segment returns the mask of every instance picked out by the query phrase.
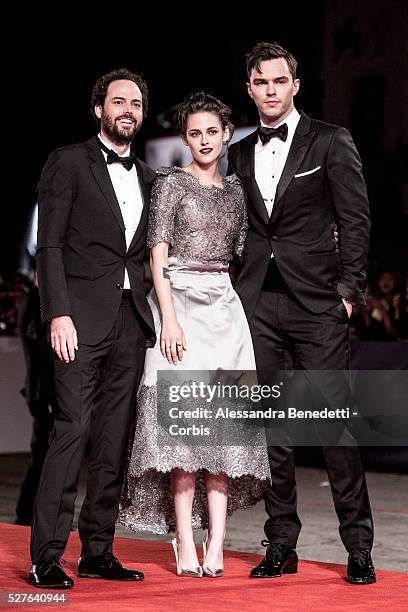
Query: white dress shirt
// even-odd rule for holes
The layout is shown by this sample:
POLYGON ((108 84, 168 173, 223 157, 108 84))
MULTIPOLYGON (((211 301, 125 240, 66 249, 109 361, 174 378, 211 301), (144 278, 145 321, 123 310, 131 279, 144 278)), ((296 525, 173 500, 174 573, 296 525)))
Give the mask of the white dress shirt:
MULTIPOLYGON (((134 165, 129 172, 121 163, 112 163, 107 166, 112 183, 120 208, 125 227, 126 248, 128 249, 140 221, 143 205, 143 201, 136 168, 134 165)), ((124 289, 130 289, 130 283, 127 271, 125 267, 123 286, 124 289)), ((114 150, 111 144, 103 139, 100 133, 99 136, 101 142, 109 149, 114 150)), ((130 150, 130 146, 126 152, 119 156, 124 157, 129 156, 130 150)), ((108 155, 102 150, 106 161, 108 155)))
MULTIPOLYGON (((294 108, 287 117, 274 127, 276 128, 285 123, 288 125, 288 133, 287 140, 284 142, 278 138, 274 137, 267 143, 264 146, 259 138, 255 146, 255 177, 266 207, 269 218, 271 214, 275 199, 276 191, 289 151, 300 116, 299 112, 294 108)), ((261 121, 261 125, 267 127, 261 121)))

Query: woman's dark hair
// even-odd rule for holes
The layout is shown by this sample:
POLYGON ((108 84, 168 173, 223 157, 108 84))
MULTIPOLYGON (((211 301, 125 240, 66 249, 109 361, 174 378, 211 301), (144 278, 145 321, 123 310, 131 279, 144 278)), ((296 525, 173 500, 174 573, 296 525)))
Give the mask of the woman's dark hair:
POLYGON ((91 113, 98 126, 100 125, 100 120, 95 113, 95 106, 103 107, 106 98, 108 86, 114 81, 119 80, 129 80, 134 82, 139 88, 142 94, 143 116, 145 118, 147 114, 148 104, 148 93, 147 84, 139 74, 132 72, 125 68, 120 68, 101 76, 96 82, 93 88, 90 107, 91 113))
POLYGON ((187 121, 189 116, 195 113, 208 112, 217 115, 224 130, 227 126, 229 129, 230 137, 231 139, 234 130, 234 126, 230 120, 231 110, 230 108, 213 95, 203 92, 195 92, 186 97, 180 105, 176 114, 176 120, 179 131, 184 137, 187 132, 187 121))
POLYGON ((286 61, 293 79, 294 81, 296 78, 296 73, 298 62, 292 54, 276 43, 259 42, 246 57, 246 63, 248 79, 250 80, 251 73, 254 68, 260 72, 260 63, 264 61, 282 58, 286 61))

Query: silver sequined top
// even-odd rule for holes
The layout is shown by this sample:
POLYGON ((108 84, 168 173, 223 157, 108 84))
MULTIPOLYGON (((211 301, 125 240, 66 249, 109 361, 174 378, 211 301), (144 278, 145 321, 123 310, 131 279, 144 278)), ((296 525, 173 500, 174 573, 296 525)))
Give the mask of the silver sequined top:
POLYGON ((169 256, 175 256, 179 262, 195 261, 228 263, 233 257, 234 252, 241 256, 243 251, 248 227, 245 195, 241 184, 236 174, 223 178, 224 187, 202 185, 197 177, 179 167, 163 167, 157 170, 157 177, 152 191, 147 242, 150 248, 162 241, 170 242, 169 256))

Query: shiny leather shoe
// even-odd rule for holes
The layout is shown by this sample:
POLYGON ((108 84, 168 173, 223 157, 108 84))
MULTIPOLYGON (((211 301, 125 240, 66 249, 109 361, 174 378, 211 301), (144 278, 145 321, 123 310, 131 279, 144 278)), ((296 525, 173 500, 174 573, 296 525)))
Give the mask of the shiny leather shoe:
POLYGON ((65 562, 56 556, 52 556, 41 563, 32 565, 29 574, 29 582, 34 586, 40 588, 61 588, 65 589, 72 588, 74 584, 73 580, 65 573, 60 564, 65 562))
POLYGON ((347 576, 347 581, 352 584, 371 584, 376 582, 376 578, 375 569, 371 557, 370 550, 360 548, 356 548, 350 551, 348 559, 347 576))
POLYGON ((255 578, 268 578, 279 577, 283 574, 295 574, 298 570, 298 556, 294 549, 287 545, 278 543, 273 543, 263 539, 262 545, 267 548, 265 557, 258 566, 252 569, 250 573, 250 577, 255 578))
POLYGON ((140 581, 144 580, 144 576, 141 572, 124 568, 117 558, 110 552, 106 552, 100 555, 91 557, 81 556, 78 562, 78 577, 83 578, 99 578, 109 580, 136 581, 140 581))

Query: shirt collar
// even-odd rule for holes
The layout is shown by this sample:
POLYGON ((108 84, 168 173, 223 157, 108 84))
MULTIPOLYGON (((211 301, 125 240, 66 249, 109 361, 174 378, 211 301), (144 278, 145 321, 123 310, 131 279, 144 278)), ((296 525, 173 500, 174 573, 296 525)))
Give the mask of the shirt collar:
MULTIPOLYGON (((98 137, 103 144, 109 149, 110 149, 114 150, 112 144, 104 139, 101 134, 100 132, 98 135, 98 137)), ((130 152, 130 145, 127 150, 122 154, 117 154, 121 157, 124 157, 129 156, 130 152)), ((104 153, 105 159, 107 156, 107 154, 102 150, 103 155, 104 153)))
MULTIPOLYGON (((297 126, 300 119, 300 113, 294 108, 293 108, 289 115, 275 126, 274 127, 276 128, 285 123, 287 124, 288 128, 288 135, 292 135, 295 131, 297 126)), ((268 127, 266 124, 261 121, 261 126, 268 127)))

